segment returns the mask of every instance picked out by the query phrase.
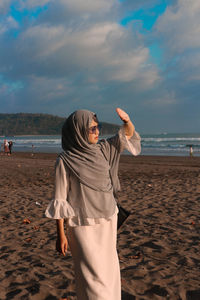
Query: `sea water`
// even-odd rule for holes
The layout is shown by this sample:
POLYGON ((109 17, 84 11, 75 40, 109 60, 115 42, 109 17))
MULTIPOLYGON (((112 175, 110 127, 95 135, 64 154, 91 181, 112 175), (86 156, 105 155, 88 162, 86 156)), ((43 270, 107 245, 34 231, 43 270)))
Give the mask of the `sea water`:
POLYGON ((188 134, 190 133, 172 134, 165 133, 161 134, 141 135, 142 139, 142 154, 145 155, 158 155, 181 156, 188 156, 190 152, 190 147, 192 144, 193 154, 193 155, 198 156, 200 156, 200 134, 196 133, 188 134))
MULTIPOLYGON (((180 156, 188 156, 190 151, 189 145, 193 145, 193 156, 200 156, 200 134, 195 133, 191 134, 172 134, 164 133, 162 134, 141 134, 142 143, 142 155, 157 155, 180 156)), ((62 151, 61 144, 61 135, 37 135, 35 136, 26 136, 0 137, 0 143, 2 146, 4 139, 13 141, 13 151, 19 152, 20 151, 31 152, 38 153, 36 152, 58 153, 62 151)), ((106 138, 109 136, 104 136, 100 138, 106 138)), ((125 154, 129 154, 126 151, 125 154)))

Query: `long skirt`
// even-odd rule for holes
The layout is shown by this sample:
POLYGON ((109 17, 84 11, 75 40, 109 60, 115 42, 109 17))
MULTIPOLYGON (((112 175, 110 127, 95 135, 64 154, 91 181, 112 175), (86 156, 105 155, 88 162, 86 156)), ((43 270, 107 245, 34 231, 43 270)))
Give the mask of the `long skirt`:
POLYGON ((91 226, 86 226, 68 227, 68 239, 70 248, 74 262, 76 287, 77 299, 80 300, 121 300, 121 285, 119 261, 116 247, 117 233, 117 214, 104 223, 91 226))

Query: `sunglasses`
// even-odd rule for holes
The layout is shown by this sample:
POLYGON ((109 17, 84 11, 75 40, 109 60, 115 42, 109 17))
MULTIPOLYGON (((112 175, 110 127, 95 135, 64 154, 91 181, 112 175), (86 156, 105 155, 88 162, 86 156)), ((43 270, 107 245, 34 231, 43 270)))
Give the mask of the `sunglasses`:
POLYGON ((97 126, 93 126, 89 128, 89 133, 94 134, 96 134, 97 129, 99 132, 101 129, 101 125, 98 124, 97 126))

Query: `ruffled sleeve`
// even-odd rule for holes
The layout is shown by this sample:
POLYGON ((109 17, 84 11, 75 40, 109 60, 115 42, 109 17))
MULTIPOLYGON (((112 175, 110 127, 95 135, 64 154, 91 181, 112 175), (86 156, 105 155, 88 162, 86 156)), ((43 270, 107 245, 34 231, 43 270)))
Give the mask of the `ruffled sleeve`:
POLYGON ((126 136, 123 127, 119 130, 119 136, 122 146, 122 148, 128 150, 132 155, 136 156, 140 154, 141 150, 141 138, 139 134, 135 131, 132 137, 129 140, 126 136))
POLYGON ((133 135, 130 139, 127 138, 125 134, 124 127, 121 127, 117 134, 105 140, 105 139, 100 141, 100 143, 101 149, 104 154, 104 155, 111 165, 115 161, 119 159, 119 156, 125 149, 129 151, 132 155, 136 156, 140 154, 141 150, 141 139, 139 134, 135 131, 133 135))
POLYGON ((63 163, 61 159, 59 157, 56 162, 55 169, 55 181, 54 194, 53 198, 50 202, 45 212, 45 216, 49 218, 58 219, 69 218, 75 216, 74 210, 67 200, 67 197, 69 189, 69 175, 66 171, 63 163))

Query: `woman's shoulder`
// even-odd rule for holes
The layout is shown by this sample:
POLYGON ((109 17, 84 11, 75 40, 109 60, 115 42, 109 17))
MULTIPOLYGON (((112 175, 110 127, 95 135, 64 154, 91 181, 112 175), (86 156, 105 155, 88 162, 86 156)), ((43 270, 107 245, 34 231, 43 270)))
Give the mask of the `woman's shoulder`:
POLYGON ((71 173, 69 168, 66 163, 64 159, 64 152, 60 152, 62 153, 58 154, 57 159, 56 157, 55 168, 59 168, 68 173, 68 174, 71 173))
POLYGON ((65 165, 62 157, 62 153, 58 154, 58 155, 55 162, 55 167, 59 167, 64 168, 64 164, 65 165))

